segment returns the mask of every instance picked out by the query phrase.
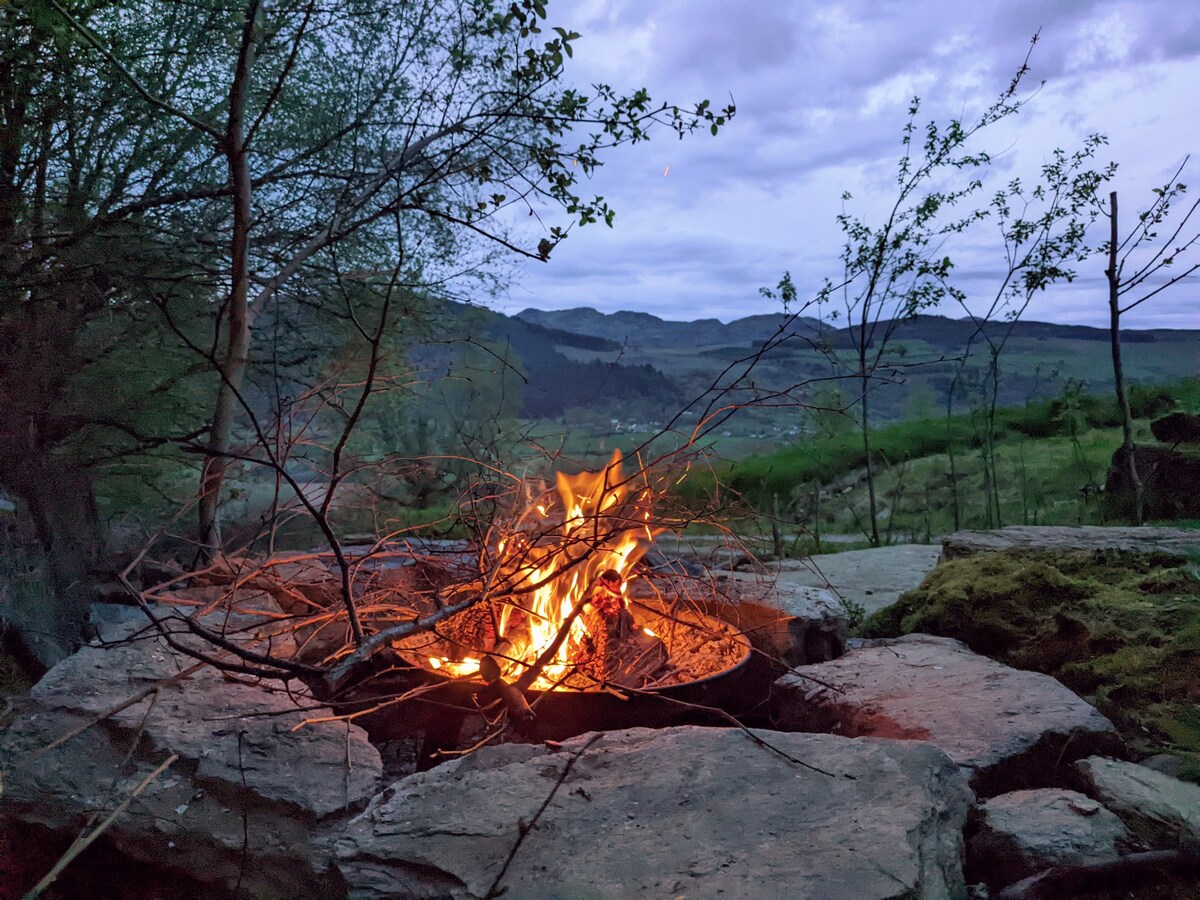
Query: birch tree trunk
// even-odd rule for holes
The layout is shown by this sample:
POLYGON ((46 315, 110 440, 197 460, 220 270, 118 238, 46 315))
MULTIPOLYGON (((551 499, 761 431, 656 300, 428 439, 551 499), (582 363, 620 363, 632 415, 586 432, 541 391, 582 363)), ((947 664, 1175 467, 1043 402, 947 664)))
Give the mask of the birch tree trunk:
POLYGON ((199 542, 202 558, 209 559, 221 550, 218 515, 221 492, 230 457, 233 422, 247 367, 250 343, 249 288, 249 235, 253 194, 246 140, 246 108, 251 76, 257 49, 258 29, 262 8, 261 0, 252 0, 246 12, 241 45, 230 93, 229 117, 223 147, 228 166, 233 205, 230 293, 226 309, 228 324, 226 358, 220 365, 221 382, 213 415, 202 475, 199 500, 199 542))

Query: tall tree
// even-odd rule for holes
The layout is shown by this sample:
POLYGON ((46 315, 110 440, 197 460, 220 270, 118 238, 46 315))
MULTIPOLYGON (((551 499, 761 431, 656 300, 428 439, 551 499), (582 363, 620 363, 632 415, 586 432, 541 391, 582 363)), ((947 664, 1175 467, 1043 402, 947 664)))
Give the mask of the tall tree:
MULTIPOLYGON (((396 6, 358 0, 319 5, 311 0, 250 0, 234 6, 209 1, 113 4, 94 0, 16 0, 0 7, 0 83, 0 336, 4 342, 0 373, 0 483, 24 499, 39 525, 61 593, 84 578, 103 545, 90 484, 64 483, 67 473, 89 478, 86 465, 63 469, 62 450, 103 420, 133 448, 165 440, 191 441, 204 458, 199 498, 199 536, 206 552, 219 550, 218 512, 227 466, 236 458, 282 466, 247 379, 256 355, 255 328, 271 310, 273 323, 303 319, 283 311, 304 308, 310 324, 356 316, 343 310, 338 285, 346 278, 380 280, 387 298, 496 283, 495 256, 514 253, 544 262, 574 224, 611 223, 614 213, 601 197, 585 198, 578 186, 614 147, 647 138, 656 124, 681 135, 703 125, 716 133, 734 110, 654 104, 643 89, 625 95, 604 84, 585 94, 564 79, 577 33, 544 27, 547 9, 542 1, 421 0, 396 6), (103 319, 130 325, 120 332, 125 343, 165 350, 162 382, 146 385, 151 394, 207 372, 216 386, 210 414, 153 434, 80 401, 75 374, 121 355, 85 349, 103 319), (559 222, 533 233, 511 223, 542 222, 554 208, 559 222), (146 328, 148 303, 163 313, 158 327, 146 328), (170 344, 191 348, 193 360, 167 349, 170 344), (207 338, 195 329, 197 318, 210 322, 207 338)), ((375 354, 399 307, 370 301, 386 313, 359 328, 375 354)), ((141 358, 143 368, 158 368, 156 356, 141 358)), ((120 412, 120 390, 107 400, 120 412)), ((66 617, 78 624, 84 605, 66 617)))
POLYGON ((1179 180, 1188 162, 1186 157, 1168 182, 1153 189, 1154 199, 1148 207, 1137 214, 1137 223, 1122 240, 1118 217, 1118 191, 1111 191, 1108 202, 1109 239, 1102 249, 1106 257, 1111 354, 1116 398, 1122 422, 1122 443, 1113 462, 1124 466, 1130 489, 1129 515, 1136 525, 1143 525, 1145 480, 1137 465, 1133 423, 1122 357, 1120 328, 1121 316, 1184 280, 1200 269, 1200 262, 1186 263, 1184 257, 1200 243, 1200 229, 1189 234, 1189 223, 1200 205, 1200 198, 1185 207, 1181 215, 1175 215, 1174 205, 1185 197, 1187 186, 1179 180))
MULTIPOLYGON (((1027 68, 1027 59, 1003 93, 975 121, 952 120, 943 126, 931 120, 920 135, 917 123, 921 102, 913 98, 901 139, 902 153, 897 165, 895 197, 877 225, 844 211, 836 219, 845 237, 841 258, 843 269, 840 284, 826 283, 814 302, 835 304, 834 317, 844 317, 851 345, 849 365, 843 365, 842 373, 855 382, 855 414, 862 441, 868 497, 866 535, 872 545, 879 545, 879 503, 876 487, 877 460, 871 444, 871 393, 899 372, 890 342, 900 324, 948 299, 965 299, 965 295, 950 281, 954 263, 945 252, 945 242, 987 216, 986 208, 961 211, 983 186, 981 174, 991 161, 986 151, 972 150, 974 137, 989 126, 1018 112, 1026 101, 1016 95, 1027 68), (944 176, 963 172, 958 182, 946 187, 944 176)), ((778 286, 782 297, 792 285, 788 276, 778 286)), ((848 192, 842 196, 845 203, 852 199, 848 192)))
POLYGON ((1001 377, 1001 357, 1015 328, 1035 296, 1056 283, 1074 281, 1074 265, 1086 259, 1092 251, 1087 243, 1088 229, 1100 212, 1093 201, 1099 188, 1115 174, 1116 166, 1111 162, 1099 169, 1089 168, 1098 150, 1108 142, 1104 135, 1093 134, 1084 139, 1081 148, 1069 153, 1057 147, 1031 186, 1015 177, 993 194, 988 216, 997 227, 1004 256, 992 298, 958 298, 964 312, 975 324, 959 363, 959 370, 951 383, 947 409, 978 342, 986 352, 984 369, 977 385, 981 424, 980 445, 984 477, 984 520, 987 527, 1003 526, 999 481, 996 472, 996 423, 1001 377))
MULTIPOLYGON (((190 296, 183 244, 142 227, 146 214, 158 203, 172 204, 194 196, 196 187, 184 185, 188 133, 171 127, 80 53, 79 41, 60 26, 58 12, 46 3, 29 0, 0 6, 0 485, 24 502, 45 555, 53 604, 35 604, 27 611, 36 652, 50 659, 61 650, 62 640, 86 618, 90 572, 101 556, 105 541, 93 489, 92 466, 143 442, 131 417, 130 382, 164 402, 187 367, 176 365, 180 350, 152 339, 143 346, 142 370, 120 368, 129 361, 110 342, 119 343, 146 325, 146 284, 170 275, 181 300, 190 296), (81 385, 108 381, 103 393, 81 396, 81 385)), ((123 54, 143 61, 147 83, 160 87, 167 82, 162 60, 174 55, 178 34, 162 21, 155 28, 131 19, 119 38, 123 54)), ((77 2, 72 11, 81 24, 91 21, 104 4, 77 2)))
POLYGON ((255 321, 284 291, 311 290, 332 247, 353 247, 361 266, 380 267, 388 256, 405 255, 408 269, 420 267, 425 278, 443 277, 464 264, 463 249, 475 239, 543 262, 569 229, 557 224, 539 236, 510 236, 510 212, 550 202, 582 224, 612 220, 613 212, 600 196, 585 200, 577 191, 578 178, 592 173, 606 149, 647 138, 655 122, 683 134, 704 124, 715 133, 734 110, 714 111, 706 101, 685 110, 671 104, 654 104, 644 89, 623 96, 606 85, 594 85, 591 97, 566 84, 563 74, 578 35, 560 27, 543 35, 547 4, 541 1, 427 0, 395 7, 351 0, 320 6, 309 0, 274 3, 251 0, 238 10, 200 3, 218 40, 203 49, 204 68, 224 76, 190 96, 164 97, 143 89, 110 47, 120 17, 87 26, 64 13, 66 20, 147 103, 185 122, 223 159, 230 199, 206 219, 228 234, 222 351, 212 356, 222 379, 210 427, 200 494, 200 542, 210 553, 218 548, 217 514, 222 483, 234 446, 234 418, 248 410, 242 391, 255 321))

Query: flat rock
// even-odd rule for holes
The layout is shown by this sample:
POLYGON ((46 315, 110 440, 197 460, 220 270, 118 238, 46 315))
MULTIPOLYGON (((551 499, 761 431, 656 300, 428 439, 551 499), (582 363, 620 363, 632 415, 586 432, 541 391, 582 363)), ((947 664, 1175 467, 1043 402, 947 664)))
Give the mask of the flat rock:
MULTIPOLYGON (((172 754, 179 758, 151 783, 105 834, 120 852, 231 889, 235 884, 255 895, 298 896, 323 884, 328 860, 313 849, 312 834, 318 824, 343 819, 362 809, 379 787, 381 760, 361 729, 341 721, 302 725, 305 720, 331 716, 301 689, 292 692, 242 676, 226 677, 206 667, 96 722, 98 716, 190 667, 195 660, 173 649, 140 622, 107 625, 102 636, 108 644, 84 648, 49 671, 18 709, 14 723, 0 739, 0 760, 30 760, 5 778, 0 814, 10 823, 34 824, 74 835, 94 812, 109 809, 172 754), (90 725, 81 734, 34 758, 30 755, 77 727, 90 725)), ((247 640, 271 640, 240 615, 225 622, 247 640)), ((181 633, 177 639, 185 643, 197 640, 181 633)))
POLYGON ((803 560, 786 560, 779 564, 778 581, 781 586, 785 584, 827 589, 850 604, 860 605, 869 615, 894 603, 902 593, 916 587, 935 566, 942 550, 936 545, 911 544, 852 550, 846 552, 814 555, 803 560))
POLYGON ((1134 763, 1097 756, 1075 762, 1074 773, 1082 790, 1122 817, 1137 834, 1153 846, 1172 849, 1185 840, 1200 841, 1200 786, 1183 781, 1134 763))
POLYGON ((916 634, 875 642, 830 662, 797 668, 776 683, 776 693, 781 699, 777 722, 781 728, 810 731, 827 731, 850 736, 874 736, 929 741, 941 749, 963 769, 977 795, 991 796, 1017 789, 1052 786, 1060 768, 1083 756, 1119 749, 1120 741, 1111 722, 1060 683, 1047 675, 1014 669, 977 654, 953 639, 916 634))
POLYGON ((992 887, 1007 885, 1054 866, 1084 864, 1116 858, 1130 841, 1130 835, 1120 818, 1097 802, 1078 792, 1053 788, 1014 791, 988 800, 978 806, 978 826, 968 841, 967 860, 968 872, 972 881, 982 880, 992 887))
POLYGON ((336 864, 353 897, 485 897, 495 883, 513 897, 658 897, 919 898, 966 897, 961 868, 962 830, 972 797, 963 777, 946 756, 929 744, 767 732, 755 733, 792 757, 831 774, 822 774, 758 746, 740 729, 678 728, 608 732, 588 747, 589 735, 572 738, 556 753, 539 746, 501 746, 399 781, 378 797, 336 840, 336 864), (506 872, 504 866, 523 829, 528 829, 506 872))
POLYGON ((942 556, 947 559, 963 557, 974 553, 1026 549, 1074 551, 1106 551, 1167 554, 1172 556, 1185 557, 1200 552, 1200 531, 1150 526, 1135 527, 1069 526, 1010 526, 999 529, 984 531, 959 531, 943 539, 942 556))

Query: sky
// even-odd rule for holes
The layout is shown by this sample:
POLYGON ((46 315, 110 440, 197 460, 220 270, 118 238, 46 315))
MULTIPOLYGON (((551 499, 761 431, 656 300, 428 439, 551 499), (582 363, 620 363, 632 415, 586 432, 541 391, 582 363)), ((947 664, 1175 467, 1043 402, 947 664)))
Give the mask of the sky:
MULTIPOLYGON (((550 5, 550 20, 580 33, 567 79, 583 88, 598 81, 684 105, 708 97, 716 107, 734 100, 738 113, 715 139, 704 130, 681 141, 662 128, 647 142, 614 150, 583 190, 604 196, 617 211, 614 226, 575 227, 546 263, 524 263, 507 293, 491 305, 509 315, 525 308, 636 310, 675 320, 722 319, 780 311, 780 305, 758 293, 790 271, 803 300, 840 273, 842 193, 853 194, 844 209, 874 224, 895 198, 895 173, 909 100, 921 97, 920 123, 978 116, 1008 84, 1039 32, 1021 94, 1031 99, 1016 119, 987 129, 977 146, 993 155, 985 194, 1016 176, 1030 181, 1055 148, 1074 149, 1093 131, 1108 136, 1099 158, 1120 164, 1111 188, 1118 191, 1123 229, 1190 153, 1193 159, 1180 180, 1197 183, 1191 197, 1200 196, 1200 4, 1191 0, 840 0, 560 0, 550 5)), ((1025 319, 1107 326, 1108 309, 1102 259, 1081 263, 1075 281, 1038 294, 1025 313, 1025 319)), ((947 248, 960 284, 977 307, 995 295, 1004 255, 994 228, 986 226, 947 248)), ((1127 313, 1128 327, 1200 327, 1200 274, 1127 313)), ((544 226, 565 222, 545 209, 544 226)), ((940 312, 961 317, 957 306, 940 312)))

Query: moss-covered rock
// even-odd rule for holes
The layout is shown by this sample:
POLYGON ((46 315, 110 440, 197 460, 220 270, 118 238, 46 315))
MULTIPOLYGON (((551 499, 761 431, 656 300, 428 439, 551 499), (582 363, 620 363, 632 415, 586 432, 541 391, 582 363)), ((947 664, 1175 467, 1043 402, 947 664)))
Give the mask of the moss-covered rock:
POLYGON ((1200 780, 1200 585, 1194 566, 1176 557, 1108 552, 1034 552, 1023 550, 981 554, 943 562, 915 589, 901 596, 897 603, 869 618, 862 629, 866 637, 883 637, 919 632, 957 638, 978 652, 1014 666, 1050 674, 1089 699, 1115 723, 1130 746, 1144 753, 1169 751, 1185 759, 1191 779, 1200 780))

